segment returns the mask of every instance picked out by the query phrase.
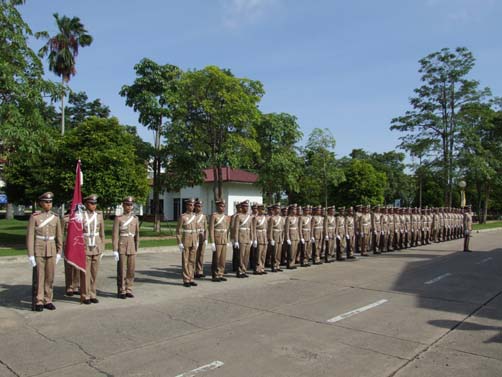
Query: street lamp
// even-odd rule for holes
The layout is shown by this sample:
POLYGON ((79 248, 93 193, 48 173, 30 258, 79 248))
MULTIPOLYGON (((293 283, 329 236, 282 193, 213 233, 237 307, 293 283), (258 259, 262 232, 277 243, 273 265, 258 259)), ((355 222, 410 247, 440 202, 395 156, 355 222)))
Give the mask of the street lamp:
POLYGON ((463 180, 462 180, 458 182, 458 185, 460 189, 461 194, 460 205, 461 208, 465 207, 466 203, 465 192, 466 182, 463 180))

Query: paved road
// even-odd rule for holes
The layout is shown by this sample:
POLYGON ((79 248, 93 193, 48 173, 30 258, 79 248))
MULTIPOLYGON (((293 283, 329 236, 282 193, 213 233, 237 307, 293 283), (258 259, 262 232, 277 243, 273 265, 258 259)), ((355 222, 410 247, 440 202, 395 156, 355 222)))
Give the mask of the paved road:
POLYGON ((0 376, 197 376, 395 376, 402 377, 431 376, 502 376, 502 230, 476 234, 472 241, 474 253, 458 252, 462 244, 460 240, 359 259, 354 262, 339 262, 243 279, 230 278, 226 283, 202 282, 198 287, 186 288, 181 286, 179 256, 175 251, 145 253, 137 259, 136 298, 124 300, 115 299, 115 270, 113 258, 103 258, 99 284, 101 303, 89 306, 79 305, 78 298, 63 297, 63 266, 58 264, 55 312, 30 312, 30 268, 26 260, 0 262, 0 376))

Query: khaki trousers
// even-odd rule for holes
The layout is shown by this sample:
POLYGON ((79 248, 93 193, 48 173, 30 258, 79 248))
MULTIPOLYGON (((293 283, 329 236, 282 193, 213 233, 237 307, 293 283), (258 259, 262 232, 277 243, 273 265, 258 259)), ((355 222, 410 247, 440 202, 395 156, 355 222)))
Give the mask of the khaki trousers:
POLYGON ((212 259, 212 276, 215 278, 224 276, 226 260, 226 256, 227 244, 216 244, 216 251, 213 252, 212 259))
POLYGON ((196 255, 196 246, 190 247, 185 247, 182 252, 182 275, 184 283, 189 283, 193 281, 194 275, 196 255))
POLYGON ((135 266, 136 254, 127 255, 122 253, 119 257, 118 266, 120 273, 121 281, 119 282, 120 288, 120 294, 128 293, 132 293, 132 290, 134 282, 135 270, 135 266))
POLYGON ((264 272, 265 263, 267 248, 267 244, 265 243, 258 243, 257 252, 257 260, 256 271, 259 272, 264 272))
POLYGON ((196 253, 196 267, 195 274, 200 275, 202 275, 204 271, 203 268, 204 261, 205 243, 203 237, 204 236, 199 236, 199 244, 196 253))
POLYGON ((305 239, 305 243, 303 245, 302 243, 303 253, 303 260, 300 262, 305 265, 310 263, 309 262, 311 257, 311 252, 312 248, 311 245, 310 240, 305 239))
POLYGON ((65 280, 66 292, 72 292, 79 289, 80 285, 80 270, 74 267, 65 261, 65 280))
POLYGON ((93 299, 97 297, 97 277, 99 268, 100 260, 100 255, 86 255, 86 263, 85 286, 81 288, 81 298, 86 299, 93 299))
POLYGON ((280 267, 281 260, 282 244, 281 242, 275 242, 275 244, 272 248, 272 257, 271 255, 272 263, 272 268, 275 269, 279 269, 280 267))
POLYGON ((55 272, 55 261, 56 257, 51 257, 35 256, 36 263, 36 267, 38 287, 37 291, 36 300, 36 305, 41 305, 45 304, 52 303, 53 297, 53 284, 55 272))
POLYGON ((290 250, 290 254, 288 262, 288 266, 295 266, 296 262, 297 255, 298 251, 299 240, 291 240, 290 250))
POLYGON ((238 274, 243 274, 247 272, 247 268, 249 261, 249 257, 250 253, 251 245, 250 243, 241 243, 243 244, 239 244, 240 261, 239 265, 238 274))

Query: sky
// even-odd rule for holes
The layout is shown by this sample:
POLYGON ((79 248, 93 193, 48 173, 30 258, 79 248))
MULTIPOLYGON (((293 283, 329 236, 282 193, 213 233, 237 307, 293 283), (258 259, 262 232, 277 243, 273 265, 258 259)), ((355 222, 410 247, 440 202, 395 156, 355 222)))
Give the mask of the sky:
MULTIPOLYGON (((502 97, 502 46, 500 42, 502 27, 502 1, 496 0, 203 0, 28 0, 19 10, 33 31, 47 30, 50 35, 58 33, 52 13, 79 17, 94 39, 92 46, 81 49, 77 61, 77 75, 70 80, 72 91, 86 91, 90 100, 99 98, 123 124, 136 125, 143 140, 153 142, 153 133, 139 124, 138 116, 118 93, 122 86, 132 84, 135 78, 134 67, 145 56, 160 64, 173 64, 184 70, 199 69, 212 65, 230 69, 237 76, 261 81, 266 91, 259 108, 265 113, 288 113, 296 116, 304 136, 302 145, 314 128, 329 128, 337 143, 335 150, 338 157, 347 156, 354 147, 378 153, 397 149, 400 133, 389 129, 392 118, 402 115, 410 108, 409 99, 420 84, 419 59, 443 48, 467 47, 476 57, 476 65, 468 77, 479 81, 481 87, 490 87, 494 95, 502 97)), ((44 42, 40 40, 30 40, 30 46, 37 52, 44 42)), ((60 81, 52 72, 46 72, 47 78, 60 81)))

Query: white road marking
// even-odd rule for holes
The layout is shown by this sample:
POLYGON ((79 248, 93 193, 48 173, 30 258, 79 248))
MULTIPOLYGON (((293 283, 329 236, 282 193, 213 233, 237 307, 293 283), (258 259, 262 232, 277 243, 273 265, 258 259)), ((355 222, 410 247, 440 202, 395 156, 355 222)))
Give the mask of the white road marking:
POLYGON ((486 258, 476 263, 478 265, 483 264, 493 259, 492 257, 487 257, 489 258, 486 258))
POLYGON ((444 274, 439 276, 435 278, 424 283, 424 284, 428 285, 433 284, 453 274, 449 273, 446 273, 444 274))
POLYGON ((383 299, 368 305, 348 312, 338 316, 332 318, 326 321, 329 323, 334 323, 339 321, 350 317, 365 311, 386 303, 389 300, 383 299))
POLYGON ((178 375, 175 377, 192 377, 199 373, 216 369, 224 365, 225 364, 221 361, 213 361, 212 363, 208 364, 184 373, 178 375))

